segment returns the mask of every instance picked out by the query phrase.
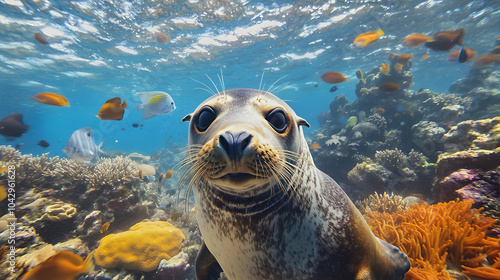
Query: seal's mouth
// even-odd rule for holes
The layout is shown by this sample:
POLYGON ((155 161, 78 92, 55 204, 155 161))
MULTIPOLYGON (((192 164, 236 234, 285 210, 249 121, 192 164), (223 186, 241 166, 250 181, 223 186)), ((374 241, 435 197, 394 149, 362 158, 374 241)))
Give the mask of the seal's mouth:
POLYGON ((229 173, 219 178, 222 180, 226 180, 237 184, 239 184, 237 185, 245 183, 251 180, 257 179, 257 177, 248 173, 229 173))

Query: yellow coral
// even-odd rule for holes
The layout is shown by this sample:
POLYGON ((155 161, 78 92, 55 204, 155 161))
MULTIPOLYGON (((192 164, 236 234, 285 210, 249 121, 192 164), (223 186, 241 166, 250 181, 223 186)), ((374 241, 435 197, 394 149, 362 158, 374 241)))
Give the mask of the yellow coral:
POLYGON ((75 216, 77 212, 76 208, 71 204, 67 204, 60 202, 53 205, 48 206, 45 211, 47 212, 42 216, 42 219, 44 219, 52 221, 59 221, 71 218, 75 216))
POLYGON ((158 267, 159 262, 163 259, 167 260, 176 255, 180 250, 182 241, 185 239, 185 235, 180 230, 169 223, 161 221, 155 222, 141 222, 131 227, 129 231, 108 235, 101 240, 99 246, 96 250, 94 256, 96 264, 105 268, 114 268, 122 266, 130 270, 135 270, 147 272, 152 271, 158 267))
POLYGON ((496 220, 480 214, 480 210, 471 209, 472 200, 458 202, 440 203, 435 205, 415 204, 405 212, 399 211, 391 214, 372 211, 364 214, 365 218, 376 236, 400 248, 409 258, 412 264, 410 271, 406 275, 406 280, 415 279, 451 279, 446 269, 448 263, 455 267, 462 267, 464 273, 471 276, 478 276, 486 279, 500 279, 500 238, 486 237, 485 232, 494 226, 496 220))

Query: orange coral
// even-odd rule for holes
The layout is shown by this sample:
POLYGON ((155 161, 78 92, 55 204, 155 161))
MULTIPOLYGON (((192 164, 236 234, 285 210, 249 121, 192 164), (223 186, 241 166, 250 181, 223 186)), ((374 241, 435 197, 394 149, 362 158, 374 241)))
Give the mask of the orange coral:
POLYGON ((432 205, 420 204, 412 205, 411 209, 404 212, 400 211, 391 214, 372 211, 364 214, 365 218, 376 236, 400 248, 410 259, 412 266, 405 279, 452 279, 446 270, 447 264, 457 268, 462 267, 464 274, 487 279, 500 279, 500 238, 486 237, 486 231, 494 226, 496 220, 482 215, 478 209, 471 209, 472 200, 457 201, 432 205))

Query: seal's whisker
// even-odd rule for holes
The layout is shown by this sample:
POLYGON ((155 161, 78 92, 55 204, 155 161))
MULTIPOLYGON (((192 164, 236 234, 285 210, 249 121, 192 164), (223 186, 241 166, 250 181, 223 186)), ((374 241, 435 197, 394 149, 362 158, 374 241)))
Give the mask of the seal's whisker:
POLYGON ((214 82, 209 76, 208 74, 205 74, 208 79, 209 79, 216 90, 217 93, 215 94, 220 94, 220 92, 218 88, 214 82))
POLYGON ((260 100, 260 99, 262 91, 263 87, 262 89, 262 84, 265 72, 266 71, 263 71, 261 77, 259 86, 257 100, 261 101, 260 100))
MULTIPOLYGON (((272 92, 274 85, 282 79, 286 77, 286 75, 282 77, 277 80, 267 89, 267 93, 272 93, 272 92)), ((280 88, 278 87, 280 86, 276 87, 276 88, 280 88)))
POLYGON ((194 88, 196 89, 200 89, 208 92, 212 95, 216 95, 217 93, 212 90, 209 86, 204 83, 193 78, 190 78, 193 80, 206 87, 206 89, 204 88, 194 88))
POLYGON ((223 76, 222 67, 220 70, 220 77, 218 74, 219 81, 221 85, 222 89, 222 93, 225 99, 227 98, 226 92, 225 90, 225 86, 223 76))

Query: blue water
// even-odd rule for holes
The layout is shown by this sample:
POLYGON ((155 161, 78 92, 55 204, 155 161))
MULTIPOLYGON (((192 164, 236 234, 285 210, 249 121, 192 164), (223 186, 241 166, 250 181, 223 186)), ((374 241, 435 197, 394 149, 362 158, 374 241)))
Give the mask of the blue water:
POLYGON ((431 51, 424 47, 405 49, 399 45, 407 35, 414 33, 432 34, 444 30, 452 30, 462 27, 466 30, 465 45, 477 50, 479 55, 489 52, 494 46, 494 38, 500 34, 500 1, 305 1, 297 4, 293 1, 216 1, 33 1, 1 0, 0 8, 0 118, 11 113, 22 113, 30 129, 22 136, 10 142, 0 135, 0 144, 25 144, 20 148, 23 153, 63 155, 62 149, 74 130, 87 126, 94 128, 97 144, 105 139, 104 150, 153 154, 161 148, 187 144, 187 124, 180 120, 211 94, 197 88, 204 87, 196 79, 214 88, 207 75, 212 78, 221 91, 218 75, 222 72, 226 89, 239 87, 258 88, 263 73, 264 90, 275 82, 283 88, 277 95, 288 102, 301 117, 306 118, 313 126, 305 132, 311 133, 320 126, 316 117, 329 109, 328 105, 338 93, 346 95, 351 101, 355 99, 356 69, 368 71, 386 61, 389 53, 413 53, 414 90, 426 88, 447 94, 450 84, 466 76, 471 68, 470 64, 461 64, 444 61, 449 53, 431 51), (177 109, 169 114, 141 122, 141 112, 135 112, 136 92, 155 90, 168 92, 175 100, 177 109), (95 116, 105 101, 116 96, 126 99, 131 106, 121 121, 101 121, 95 116), (55 92, 68 97, 72 107, 53 107, 33 102, 29 97, 42 92, 55 92), (363 49, 351 50, 349 46, 357 35, 380 28, 386 33, 379 41, 363 49), (327 71, 338 71, 349 77, 350 81, 339 84, 337 92, 329 93, 331 85, 320 81, 320 75, 327 71), (43 46, 32 37, 35 32, 41 33, 51 43, 43 46), (155 35, 160 32, 172 38, 168 43, 157 43, 155 35), (52 145, 45 149, 36 144, 43 138, 52 145), (132 123, 144 123, 143 127, 133 128, 132 123), (420 59, 425 54, 430 54, 430 59, 420 59))

